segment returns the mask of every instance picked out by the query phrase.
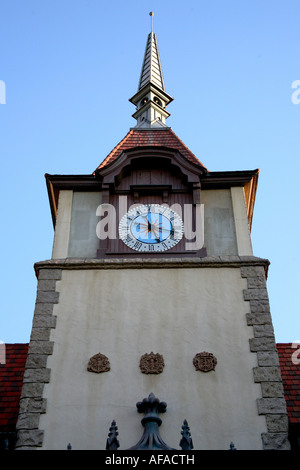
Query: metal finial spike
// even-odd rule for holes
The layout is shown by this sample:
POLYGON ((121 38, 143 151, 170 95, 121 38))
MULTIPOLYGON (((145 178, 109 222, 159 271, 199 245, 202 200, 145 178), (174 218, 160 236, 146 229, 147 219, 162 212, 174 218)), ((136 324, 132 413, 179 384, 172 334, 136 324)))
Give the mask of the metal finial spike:
POLYGON ((181 440, 179 444, 182 450, 192 450, 193 448, 193 442, 191 437, 190 428, 189 428, 187 420, 185 419, 183 423, 181 434, 182 436, 181 440))
POLYGON ((153 20, 154 12, 150 12, 149 14, 151 18, 151 34, 153 31, 153 20))
POLYGON ((117 450, 120 445, 118 440, 117 437, 119 433, 118 432, 118 428, 116 425, 116 424, 115 420, 113 420, 109 429, 109 432, 106 444, 106 450, 117 450))

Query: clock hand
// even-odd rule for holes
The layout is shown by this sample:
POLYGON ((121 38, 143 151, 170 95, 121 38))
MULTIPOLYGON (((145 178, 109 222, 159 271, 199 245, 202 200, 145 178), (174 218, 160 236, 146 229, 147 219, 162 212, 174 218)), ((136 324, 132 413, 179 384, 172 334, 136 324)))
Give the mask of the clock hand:
MULTIPOLYGON (((150 232, 151 230, 151 213, 150 216, 150 220, 149 218, 149 214, 147 215, 140 214, 139 218, 140 217, 144 218, 145 224, 140 224, 141 226, 146 227, 147 227, 150 232)), ((133 223, 137 224, 140 222, 135 222, 133 223)))
POLYGON ((149 208, 148 210, 148 218, 147 216, 148 224, 148 232, 151 232, 151 214, 149 208))
POLYGON ((158 228, 156 227, 152 230, 161 231, 166 231, 170 233, 170 234, 174 234, 174 230, 172 227, 171 229, 167 228, 158 228))
POLYGON ((133 221, 132 224, 135 225, 139 225, 143 227, 147 227, 148 225, 146 223, 142 223, 137 221, 133 221))

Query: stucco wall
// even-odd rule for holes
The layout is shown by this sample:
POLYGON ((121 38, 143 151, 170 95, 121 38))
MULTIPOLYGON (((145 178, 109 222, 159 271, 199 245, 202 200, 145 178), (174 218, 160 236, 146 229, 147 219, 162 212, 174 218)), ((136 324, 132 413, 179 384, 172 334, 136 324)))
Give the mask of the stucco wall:
POLYGON ((141 415, 137 413, 135 404, 153 392, 159 399, 168 403, 167 412, 162 416, 161 437, 172 447, 179 448, 181 425, 186 418, 190 427, 195 449, 227 449, 232 440, 238 449, 262 449, 261 433, 266 431, 265 416, 258 416, 256 399, 261 396, 260 384, 254 383, 253 367, 257 366, 256 354, 250 353, 249 340, 253 334, 252 327, 247 326, 246 317, 249 307, 243 296, 246 285, 239 268, 171 269, 139 269, 63 270, 61 280, 57 282, 56 289, 60 292, 59 301, 54 307, 54 313, 57 317, 56 329, 52 329, 50 340, 54 342, 53 353, 48 359, 47 367, 51 369, 51 381, 45 385, 43 397, 47 399, 47 413, 41 415, 39 428, 44 430, 43 449, 65 449, 69 441, 74 449, 104 449, 110 424, 114 418, 119 428, 120 449, 125 449, 135 444, 142 435, 141 415), (163 354, 165 364, 163 374, 147 375, 140 373, 139 362, 141 355, 152 352, 163 354), (213 352, 218 361, 215 371, 204 373, 194 370, 193 357, 200 351, 213 352), (87 369, 88 359, 99 351, 110 359, 111 371, 100 374, 89 373, 87 369))
POLYGON ((99 247, 99 240, 96 234, 96 226, 99 220, 96 214, 97 207, 101 204, 101 192, 74 192, 73 196, 71 220, 70 223, 70 238, 68 248, 67 257, 96 257, 97 251, 99 247))
POLYGON ((238 252, 237 247, 236 234, 233 210, 231 198, 230 189, 224 189, 222 190, 207 190, 201 191, 201 203, 204 204, 204 238, 208 256, 219 255, 236 255, 238 252))

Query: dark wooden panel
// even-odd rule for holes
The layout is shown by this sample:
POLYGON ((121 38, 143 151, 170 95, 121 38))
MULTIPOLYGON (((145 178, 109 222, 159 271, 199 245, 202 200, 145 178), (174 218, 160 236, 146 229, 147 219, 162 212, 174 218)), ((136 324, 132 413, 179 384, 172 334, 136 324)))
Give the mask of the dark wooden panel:
MULTIPOLYGON (((118 235, 118 227, 120 218, 119 207, 119 194, 110 195, 110 203, 116 208, 116 223, 117 227, 115 239, 104 240, 100 242, 100 248, 98 252, 98 257, 111 257, 128 255, 131 256, 150 256, 154 257, 167 255, 165 256, 182 256, 186 255, 191 256, 202 255, 194 251, 186 252, 186 243, 187 241, 184 235, 179 243, 169 250, 161 253, 154 253, 150 254, 143 252, 137 252, 125 245, 118 235)), ((195 208, 192 202, 192 192, 179 192, 177 193, 172 193, 168 195, 168 206, 173 208, 181 217, 185 224, 185 214, 187 210, 192 211, 192 229, 195 230, 195 208)), ((143 194, 136 197, 131 194, 126 195, 127 199, 127 209, 128 211, 133 204, 164 204, 164 197, 162 192, 155 194, 143 194)), ((201 252, 203 256, 203 249, 201 252)))

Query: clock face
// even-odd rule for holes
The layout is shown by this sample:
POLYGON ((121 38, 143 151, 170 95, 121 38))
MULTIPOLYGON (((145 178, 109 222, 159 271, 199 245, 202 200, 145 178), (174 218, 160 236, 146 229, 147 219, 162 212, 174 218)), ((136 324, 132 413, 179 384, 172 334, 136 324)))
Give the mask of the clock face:
POLYGON ((122 241, 129 247, 134 250, 142 252, 160 252, 171 249, 181 240, 184 230, 182 219, 178 214, 166 206, 155 204, 144 204, 129 210, 122 218, 119 225, 119 234, 122 241))

